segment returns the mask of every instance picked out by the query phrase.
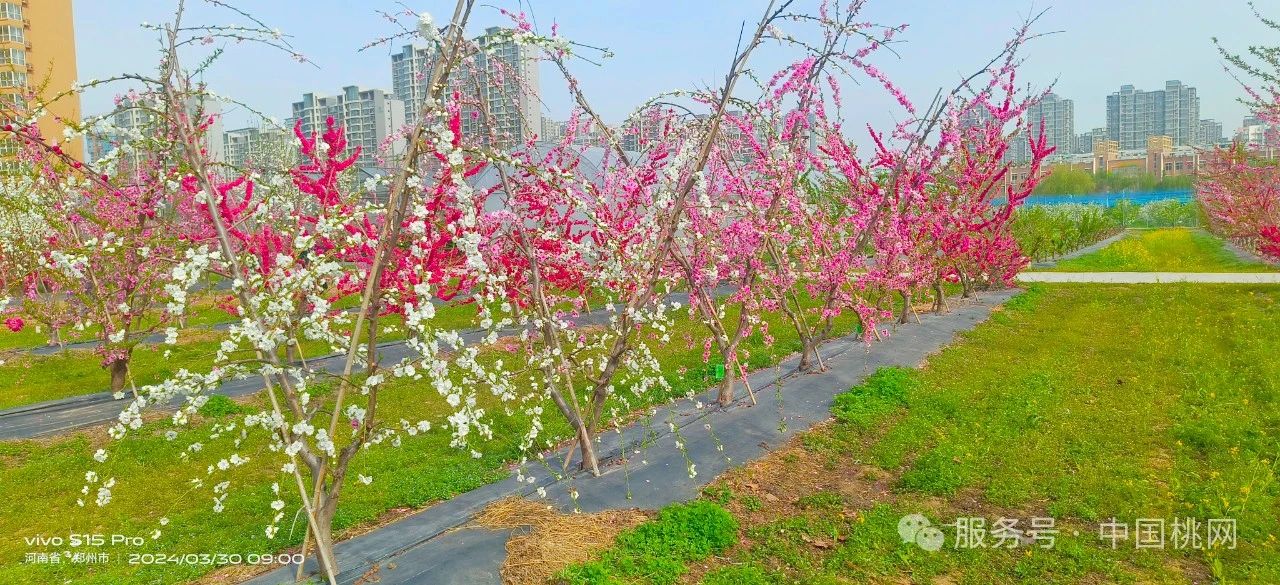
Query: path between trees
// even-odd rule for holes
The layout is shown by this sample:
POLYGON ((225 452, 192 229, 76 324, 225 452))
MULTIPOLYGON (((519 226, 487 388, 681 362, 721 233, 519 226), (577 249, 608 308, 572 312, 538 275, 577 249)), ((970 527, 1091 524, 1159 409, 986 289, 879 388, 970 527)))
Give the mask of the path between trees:
POLYGON ((1185 282, 1190 283, 1266 284, 1280 284, 1280 273, 1198 273, 1176 272, 1024 272, 1017 275, 1017 280, 1024 282, 1061 283, 1106 283, 1129 284, 1169 283, 1185 282))
MULTIPOLYGON (((827 372, 788 377, 795 364, 794 358, 773 369, 752 373, 750 379, 760 404, 751 407, 745 396, 727 409, 705 406, 713 403, 713 390, 696 398, 658 407, 650 425, 632 424, 618 433, 604 433, 600 447, 603 475, 597 478, 581 474, 556 482, 541 464, 531 464, 525 473, 536 478, 533 483, 521 483, 512 477, 451 498, 396 522, 337 544, 336 554, 343 571, 338 582, 351 585, 376 566, 378 582, 383 585, 418 583, 449 585, 500 583, 500 571, 510 530, 490 530, 471 525, 472 517, 493 501, 512 496, 538 499, 537 489, 545 489, 548 503, 567 513, 575 509, 570 491, 578 491, 577 508, 586 513, 625 508, 658 509, 672 502, 694 499, 706 483, 728 470, 762 456, 779 447, 796 434, 828 420, 833 399, 881 367, 892 365, 914 367, 952 341, 957 333, 974 327, 1018 290, 989 292, 942 315, 924 314, 919 322, 899 327, 884 340, 868 346, 849 336, 824 345, 827 372), (640 447, 646 431, 657 434, 645 449, 640 447), (691 479, 686 454, 697 474, 691 479), (624 464, 618 455, 627 451, 630 461, 624 464), (685 450, 674 447, 678 437, 685 450), (678 432, 672 433, 667 423, 673 423, 678 432)), ((292 584, 297 565, 280 568, 249 581, 252 585, 292 584)), ((562 452, 547 459, 549 467, 559 470, 562 452)))

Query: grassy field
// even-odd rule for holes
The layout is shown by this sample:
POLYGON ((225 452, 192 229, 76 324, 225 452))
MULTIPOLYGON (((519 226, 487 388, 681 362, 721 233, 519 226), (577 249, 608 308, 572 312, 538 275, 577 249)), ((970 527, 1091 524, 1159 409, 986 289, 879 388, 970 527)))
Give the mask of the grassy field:
MULTIPOLYGON (((25 350, 50 345, 48 328, 29 316, 20 313, 16 316, 24 318, 27 326, 16 332, 0 328, 0 352, 11 350, 25 350)), ((192 303, 186 323, 187 327, 206 328, 218 323, 226 322, 234 318, 225 310, 217 306, 214 298, 208 295, 202 295, 192 303)), ((68 325, 60 328, 60 336, 64 344, 97 340, 101 329, 96 326, 77 331, 73 326, 68 325)), ((154 323, 154 318, 146 323, 154 323)))
MULTIPOLYGON (((272 512, 272 482, 284 482, 274 466, 252 464, 208 477, 204 469, 233 452, 228 441, 206 440, 219 426, 237 422, 240 408, 221 400, 178 441, 167 441, 163 434, 168 425, 158 421, 148 425, 132 439, 109 445, 113 452, 106 464, 96 464, 91 457, 96 448, 110 444, 100 432, 84 432, 54 440, 0 442, 0 530, 9 535, 0 540, 0 583, 170 583, 199 578, 217 568, 209 565, 128 565, 122 555, 127 552, 200 553, 258 553, 283 550, 302 541, 302 531, 286 519, 276 540, 266 540, 262 530, 272 512), (44 566, 19 563, 30 548, 24 538, 86 532, 148 535, 162 516, 172 521, 161 537, 140 547, 107 547, 116 558, 98 566, 44 566), (112 503, 100 509, 90 500, 83 509, 76 506, 86 469, 117 480, 112 503), (213 483, 225 477, 232 482, 223 513, 213 512, 210 485, 194 490, 189 480, 198 477, 213 483), (176 455, 193 441, 205 441, 205 448, 184 463, 176 455)), ((522 415, 504 416, 484 392, 480 403, 496 413, 493 422, 494 441, 477 444, 483 456, 474 459, 467 451, 450 447, 448 436, 439 423, 432 432, 404 438, 402 448, 374 447, 360 457, 349 473, 374 477, 370 487, 353 482, 344 494, 335 521, 336 531, 358 530, 388 515, 401 514, 505 477, 510 462, 519 458, 518 441, 529 425, 522 415)), ((705 328, 680 315, 672 340, 655 351, 673 388, 670 395, 647 394, 648 400, 662 400, 710 385, 701 353, 705 328)), ((397 380, 379 396, 379 408, 409 420, 429 419, 438 423, 450 410, 441 397, 427 387, 397 380)), ((798 350, 794 334, 779 315, 767 319, 777 344, 767 347, 758 334, 745 344, 750 368, 767 366, 798 350)), ((281 455, 270 453, 258 434, 250 434, 237 452, 251 459, 279 460, 281 455)), ((544 417, 544 437, 567 437, 567 426, 556 413, 544 417)), ((290 519, 301 505, 283 489, 290 519)), ((853 321, 844 319, 837 331, 850 332, 853 321)), ((533 472, 543 476, 548 472, 535 466, 533 472)))
MULTIPOLYGON (((0 409, 104 391, 109 388, 109 374, 102 368, 100 357, 91 349, 66 349, 56 354, 44 356, 31 355, 24 351, 11 352, 0 365, 0 409)), ((173 377, 177 371, 184 368, 195 371, 209 367, 226 333, 207 329, 210 325, 227 321, 231 316, 217 309, 209 309, 196 313, 188 322, 188 327, 180 332, 178 344, 172 346, 161 344, 142 344, 135 348, 129 371, 136 386, 158 383, 173 377)), ((438 327, 463 328, 472 326, 475 308, 463 305, 443 307, 439 311, 435 321, 438 327)), ((380 341, 402 340, 406 334, 400 316, 384 317, 380 341)), ((303 355, 309 359, 333 353, 333 349, 325 344, 304 340, 302 344, 303 355)))
MULTIPOLYGON (((598 561, 571 567, 563 574, 570 583, 703 583, 711 585, 878 583, 1280 583, 1280 485, 1275 481, 1280 448, 1280 287, 1211 285, 1063 285, 1031 289, 919 370, 885 369, 837 400, 834 421, 804 435, 783 450, 715 480, 703 498, 727 509, 738 528, 728 548, 715 535, 662 532, 663 539, 639 538, 646 525, 626 533, 598 561), (996 548, 995 525, 1000 518, 1015 519, 1024 531, 1034 518, 1053 518, 1057 532, 1051 549, 1044 540, 996 548), (918 512, 944 537, 934 553, 899 536, 900 520, 918 512), (1164 519, 1165 546, 1137 548, 1136 520, 1164 519), (1209 519, 1235 519, 1236 545, 1207 548, 1209 519), (662 566, 637 573, 634 559, 644 558, 652 550, 697 550, 662 566), (1201 543, 1174 540, 1174 519, 1198 518, 1201 543), (1130 530, 1114 547, 1098 533, 1112 519, 1130 530), (975 540, 970 517, 985 520, 985 547, 972 547, 975 540)), ((1152 546, 1156 532, 1150 530, 1142 543, 1152 546)))
MULTIPOLYGON (((18 332, 0 330, 0 410, 40 402, 106 391, 109 386, 109 374, 102 368, 100 357, 90 348, 68 348, 55 354, 43 356, 31 355, 29 349, 46 345, 48 338, 33 323, 18 332)), ((152 343, 141 344, 135 348, 129 374, 136 386, 158 383, 171 378, 182 368, 197 371, 207 369, 226 334, 209 328, 238 318, 215 305, 213 299, 207 298, 196 302, 175 346, 152 343)), ((476 327, 476 307, 471 304, 441 305, 433 319, 433 326, 443 329, 464 330, 476 327)), ((402 340, 407 334, 400 315, 381 316, 379 342, 402 340)), ((310 359, 334 353, 334 347, 303 339, 301 346, 303 357, 310 359)), ((77 332, 67 327, 62 338, 68 342, 98 339, 94 334, 84 331, 77 332)), ((353 308, 359 299, 350 295, 334 304, 337 309, 353 308)), ((589 308, 602 301, 598 295, 588 296, 589 308)))
POLYGON ((1058 263, 1052 270, 1067 272, 1267 272, 1275 269, 1264 264, 1242 260, 1225 247, 1221 240, 1198 229, 1184 228, 1167 228, 1150 230, 1134 230, 1126 237, 1096 252, 1058 263))

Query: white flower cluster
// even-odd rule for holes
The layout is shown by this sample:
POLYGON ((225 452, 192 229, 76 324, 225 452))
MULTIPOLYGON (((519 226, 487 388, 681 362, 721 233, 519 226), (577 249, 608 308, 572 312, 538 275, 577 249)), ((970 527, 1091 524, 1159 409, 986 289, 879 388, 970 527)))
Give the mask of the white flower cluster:
POLYGON ((418 24, 418 31, 421 37, 426 41, 436 43, 442 41, 439 29, 435 25, 432 15, 425 11, 418 14, 419 19, 418 24))

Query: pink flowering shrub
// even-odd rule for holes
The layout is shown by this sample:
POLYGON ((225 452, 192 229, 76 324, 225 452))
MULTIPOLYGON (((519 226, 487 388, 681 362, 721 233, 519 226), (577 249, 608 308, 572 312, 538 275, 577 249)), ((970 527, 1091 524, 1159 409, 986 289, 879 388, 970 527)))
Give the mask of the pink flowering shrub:
POLYGON ((1196 185, 1197 197, 1208 221, 1211 230, 1269 258, 1280 260, 1280 160, 1260 160, 1244 145, 1216 148, 1206 168, 1201 174, 1196 185))
MULTIPOLYGON (((1273 153, 1264 156, 1257 150, 1261 145, 1238 144, 1216 148, 1196 183, 1197 198, 1207 218, 1210 229, 1272 260, 1280 260, 1280 162, 1273 153)), ((1271 125, 1267 133, 1267 146, 1272 146, 1276 138, 1275 125, 1280 124, 1280 88, 1277 84, 1277 63, 1274 57, 1278 49, 1273 46, 1251 46, 1247 55, 1230 52, 1215 39, 1220 53, 1229 65, 1228 70, 1240 80, 1248 105, 1258 118, 1271 125)), ((1271 30, 1280 30, 1275 21, 1267 18, 1251 5, 1255 16, 1271 30)))

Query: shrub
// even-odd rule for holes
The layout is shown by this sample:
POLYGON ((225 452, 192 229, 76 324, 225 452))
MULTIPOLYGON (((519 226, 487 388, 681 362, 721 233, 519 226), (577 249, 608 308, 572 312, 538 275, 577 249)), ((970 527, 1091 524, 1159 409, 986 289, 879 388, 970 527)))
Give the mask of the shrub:
POLYGON ((1065 254, 1109 236, 1125 224, 1125 218, 1135 214, 1132 208, 1123 206, 1124 202, 1107 210, 1098 205, 1072 204, 1024 207, 1017 210, 1011 225, 1011 232, 1025 255, 1034 260, 1045 260, 1065 254))

